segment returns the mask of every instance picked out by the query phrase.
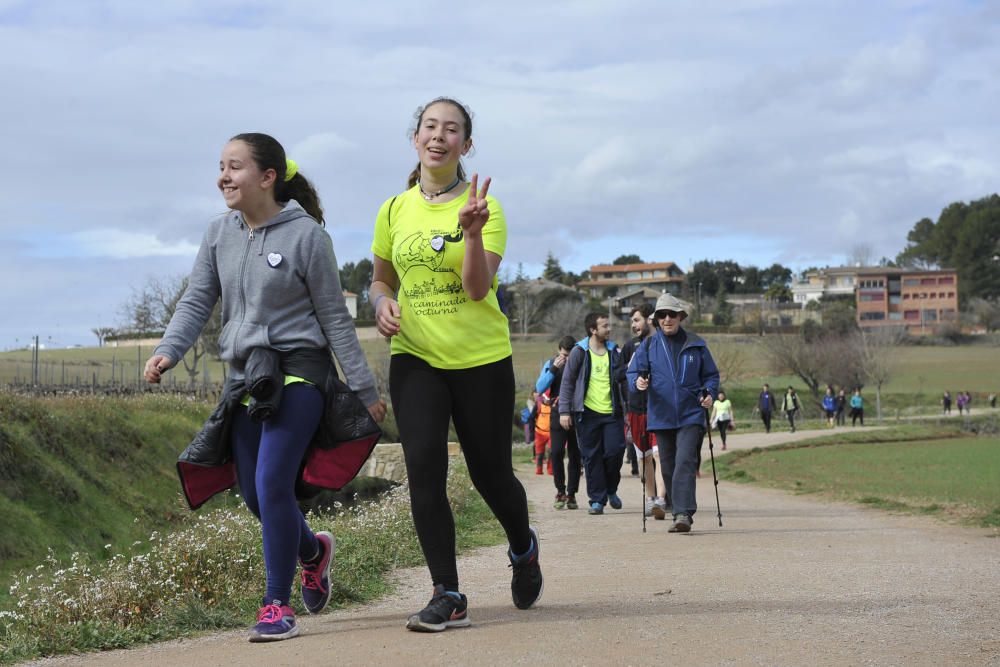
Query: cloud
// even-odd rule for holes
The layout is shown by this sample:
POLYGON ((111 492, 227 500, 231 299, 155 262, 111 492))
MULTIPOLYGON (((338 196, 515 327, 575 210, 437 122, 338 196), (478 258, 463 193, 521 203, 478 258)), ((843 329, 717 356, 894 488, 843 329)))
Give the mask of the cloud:
POLYGON ((314 0, 279 4, 260 0, 173 0, 139 6, 126 0, 21 2, 0 0, 0 84, 11 102, 0 107, 9 166, 0 182, 0 237, 15 243, 27 261, 9 278, 47 286, 52 309, 101 308, 120 298, 121 284, 143 279, 142 265, 186 272, 208 221, 225 208, 215 186, 219 152, 228 138, 241 131, 264 131, 278 138, 319 190, 340 262, 368 257, 375 212, 381 203, 401 190, 416 157, 406 135, 414 108, 438 95, 454 95, 474 110, 476 151, 466 167, 494 178, 491 190, 504 206, 510 228, 505 264, 537 272, 550 250, 575 272, 640 247, 645 259, 679 262, 731 258, 758 265, 839 263, 863 234, 878 255, 895 255, 915 221, 936 214, 950 202, 988 196, 1000 181, 1000 138, 986 109, 1000 108, 1000 12, 993 3, 742 0, 720 3, 624 1, 539 3, 521 0, 453 9, 447 2, 336 4, 314 0), (68 266, 87 273, 89 292, 79 293, 68 266), (58 269, 59 282, 40 274, 58 269))

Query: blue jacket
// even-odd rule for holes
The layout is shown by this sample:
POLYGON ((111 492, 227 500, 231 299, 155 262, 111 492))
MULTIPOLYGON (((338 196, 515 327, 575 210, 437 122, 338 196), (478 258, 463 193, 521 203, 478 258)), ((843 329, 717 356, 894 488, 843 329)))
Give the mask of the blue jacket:
MULTIPOLYGON (((585 337, 576 343, 564 367, 560 389, 559 414, 581 413, 584 411, 584 400, 589 383, 591 367, 589 349, 589 337, 585 337)), ((617 370, 620 363, 620 354, 617 345, 611 341, 607 341, 606 346, 608 350, 610 366, 609 370, 613 413, 616 417, 623 415, 624 403, 621 396, 621 388, 619 383, 615 381, 617 370)))
POLYGON ((685 332, 687 339, 676 361, 671 358, 665 334, 661 331, 656 331, 642 344, 638 346, 626 372, 628 386, 631 391, 636 391, 636 381, 641 371, 650 371, 650 385, 648 389, 647 426, 648 430, 673 429, 691 425, 706 425, 705 409, 700 404, 702 391, 707 391, 715 400, 719 387, 719 371, 703 339, 690 332, 685 332))
POLYGON ((836 409, 836 398, 832 395, 825 395, 822 400, 823 409, 830 412, 834 412, 836 409))

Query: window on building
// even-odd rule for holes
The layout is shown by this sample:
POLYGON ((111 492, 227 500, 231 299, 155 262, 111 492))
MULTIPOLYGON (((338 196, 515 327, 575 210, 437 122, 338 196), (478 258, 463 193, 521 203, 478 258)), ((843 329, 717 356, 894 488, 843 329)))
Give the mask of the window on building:
POLYGON ((892 304, 899 304, 901 303, 901 299, 899 295, 893 295, 889 297, 889 303, 892 304))
POLYGON ((904 300, 908 300, 911 298, 911 294, 909 293, 905 293, 901 296, 904 300))
POLYGON ((937 314, 938 314, 936 309, 925 309, 921 312, 923 312, 923 321, 937 321, 937 314))
POLYGON ((920 285, 920 280, 915 278, 907 278, 902 281, 905 286, 916 286, 920 285))
POLYGON ((955 296, 955 292, 948 292, 947 295, 948 298, 954 298, 955 296))
POLYGON ((903 313, 899 312, 892 312, 890 313, 889 314, 889 320, 898 321, 903 319, 903 313))
POLYGON ((920 319, 919 312, 918 310, 905 310, 904 313, 904 320, 913 320, 915 321, 920 319))
POLYGON ((920 285, 933 285, 937 284, 937 279, 933 277, 927 278, 920 278, 920 285))
POLYGON ((881 312, 865 312, 860 314, 859 319, 868 321, 877 320, 885 320, 885 313, 881 312))
POLYGON ((954 284, 954 276, 947 276, 938 278, 938 284, 943 285, 950 285, 954 284))
POLYGON ((955 309, 942 309, 941 314, 941 320, 954 320, 956 317, 956 313, 955 309))
POLYGON ((631 280, 640 279, 641 277, 641 273, 637 271, 631 271, 627 273, 627 278, 631 280))

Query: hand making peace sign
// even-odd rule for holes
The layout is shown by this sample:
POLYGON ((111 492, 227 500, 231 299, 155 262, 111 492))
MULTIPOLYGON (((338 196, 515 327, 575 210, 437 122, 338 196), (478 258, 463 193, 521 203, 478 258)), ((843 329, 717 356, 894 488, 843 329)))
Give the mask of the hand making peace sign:
POLYGON ((477 192, 478 174, 474 173, 471 179, 467 204, 459 210, 459 222, 464 234, 479 234, 489 218, 489 212, 486 199, 489 186, 491 181, 490 177, 486 177, 483 184, 482 190, 477 192))

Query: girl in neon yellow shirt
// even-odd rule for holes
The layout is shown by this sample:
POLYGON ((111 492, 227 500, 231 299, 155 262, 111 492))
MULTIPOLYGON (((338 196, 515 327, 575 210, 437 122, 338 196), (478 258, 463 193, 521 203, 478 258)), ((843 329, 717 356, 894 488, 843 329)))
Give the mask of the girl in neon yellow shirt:
POLYGON ((391 339, 390 394, 406 462, 414 523, 431 575, 434 591, 428 606, 408 619, 408 629, 431 633, 470 624, 466 596, 460 593, 455 554, 455 528, 446 492, 448 423, 453 420, 472 480, 507 534, 513 575, 512 596, 516 607, 527 610, 542 594, 542 575, 538 563, 538 535, 528 522, 526 494, 512 471, 510 422, 514 409, 514 380, 508 324, 497 299, 497 271, 506 247, 506 225, 501 206, 489 193, 490 178, 480 184, 477 173, 467 182, 460 160, 472 147, 472 119, 467 107, 452 99, 438 98, 419 110, 411 137, 420 161, 409 177, 408 189, 384 202, 377 213, 373 243, 374 269, 370 292, 379 333, 391 339))

